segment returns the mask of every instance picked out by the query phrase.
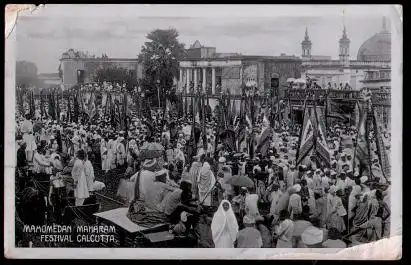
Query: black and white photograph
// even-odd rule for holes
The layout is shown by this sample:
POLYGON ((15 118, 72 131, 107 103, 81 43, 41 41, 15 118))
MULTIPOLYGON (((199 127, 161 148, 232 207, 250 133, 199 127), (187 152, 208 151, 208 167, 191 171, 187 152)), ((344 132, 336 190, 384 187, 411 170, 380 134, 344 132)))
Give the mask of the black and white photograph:
POLYGON ((6 90, 5 129, 5 254, 11 258, 27 257, 112 258, 175 257, 208 258, 275 258, 275 254, 326 253, 328 260, 340 252, 358 248, 344 259, 361 259, 368 255, 367 247, 378 244, 381 250, 371 253, 375 259, 400 259, 402 254, 402 39, 402 6, 374 5, 127 5, 46 4, 17 14, 6 36, 6 90), (129 255, 112 254, 104 249, 126 250, 129 255), (394 250, 387 251, 389 244, 400 245, 394 250), (82 247, 82 252, 71 251, 82 247))

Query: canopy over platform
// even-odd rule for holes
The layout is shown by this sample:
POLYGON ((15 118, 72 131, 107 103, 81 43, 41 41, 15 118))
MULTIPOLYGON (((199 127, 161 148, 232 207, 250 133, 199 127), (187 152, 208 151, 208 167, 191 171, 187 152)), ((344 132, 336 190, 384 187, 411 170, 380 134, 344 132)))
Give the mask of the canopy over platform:
POLYGON ((148 230, 155 228, 156 228, 169 224, 160 224, 156 225, 153 227, 146 227, 140 226, 131 221, 127 216, 128 208, 126 207, 121 207, 123 208, 119 208, 107 211, 94 214, 94 216, 96 216, 103 219, 108 221, 120 227, 130 233, 142 232, 148 230))

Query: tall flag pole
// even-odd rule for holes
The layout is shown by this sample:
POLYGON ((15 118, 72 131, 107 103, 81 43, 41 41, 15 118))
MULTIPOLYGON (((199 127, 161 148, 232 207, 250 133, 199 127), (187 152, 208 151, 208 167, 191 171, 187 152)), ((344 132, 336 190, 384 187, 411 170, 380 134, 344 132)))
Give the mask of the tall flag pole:
POLYGON ((67 106, 68 104, 67 109, 67 120, 70 122, 72 122, 71 104, 70 101, 72 100, 70 99, 71 97, 69 93, 67 97, 67 103, 68 101, 67 106))
POLYGON ((57 119, 59 123, 60 121, 60 116, 61 110, 60 105, 59 92, 57 89, 57 98, 56 102, 57 106, 57 119))
POLYGON ((204 150, 207 150, 207 140, 206 127, 206 123, 205 106, 205 95, 204 93, 201 97, 201 101, 202 119, 202 134, 203 146, 204 150))
POLYGON ((43 117, 44 113, 44 100, 43 96, 44 96, 42 92, 40 92, 40 109, 41 117, 43 117))
MULTIPOLYGON (((356 147, 354 151, 354 160, 357 160, 358 160, 360 168, 360 175, 362 175, 364 168, 368 166, 369 161, 368 138, 368 132, 367 119, 368 109, 367 102, 360 100, 362 101, 357 101, 359 109, 359 117, 360 115, 357 131, 357 136, 356 147)), ((355 162, 354 166, 357 166, 356 161, 355 162)))
POLYGON ((325 120, 324 118, 325 123, 325 127, 328 128, 328 105, 329 101, 327 100, 329 100, 328 93, 328 89, 325 94, 325 120))
POLYGON ((304 112, 303 125, 300 132, 299 143, 297 151, 296 160, 296 165, 300 164, 300 163, 307 155, 312 148, 313 150, 314 144, 314 122, 312 119, 312 107, 307 107, 307 103, 308 95, 307 96, 304 105, 304 112))
POLYGON ((326 140, 326 127, 324 122, 324 118, 322 116, 321 109, 316 105, 316 101, 314 100, 315 117, 315 121, 317 125, 316 128, 315 138, 314 145, 317 153, 327 165, 328 168, 330 165, 330 154, 328 148, 328 146, 326 140))
MULTIPOLYGON (((368 140, 368 138, 370 133, 370 129, 372 121, 372 113, 370 110, 371 106, 371 102, 372 101, 368 100, 366 102, 366 111, 367 109, 366 118, 366 135, 368 140)), ((369 174, 372 180, 374 180, 374 178, 372 170, 371 151, 369 141, 366 141, 366 145, 368 154, 368 166, 369 174)))
POLYGON ((217 125, 216 129, 215 146, 215 158, 218 159, 218 153, 217 151, 218 143, 221 139, 220 135, 224 129, 224 105, 224 95, 222 94, 220 94, 217 112, 217 125))
POLYGON ((250 149, 250 158, 253 159, 254 157, 254 127, 255 123, 254 114, 254 107, 255 93, 255 89, 256 88, 252 87, 253 91, 252 97, 251 99, 250 106, 251 114, 250 112, 251 118, 251 130, 250 149))
POLYGON ((373 120, 374 134, 376 139, 376 143, 377 151, 381 167, 381 171, 383 175, 383 176, 386 180, 390 180, 391 170, 391 168, 389 158, 386 152, 385 146, 383 141, 379 127, 379 123, 377 119, 377 114, 373 106, 372 108, 373 116, 373 120))

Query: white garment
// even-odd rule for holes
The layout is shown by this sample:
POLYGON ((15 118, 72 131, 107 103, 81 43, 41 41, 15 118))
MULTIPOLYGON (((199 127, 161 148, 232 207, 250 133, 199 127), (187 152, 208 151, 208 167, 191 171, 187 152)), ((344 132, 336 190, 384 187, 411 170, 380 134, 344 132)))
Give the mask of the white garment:
POLYGON ((257 194, 247 194, 245 199, 245 203, 246 211, 247 215, 251 216, 255 218, 259 216, 258 204, 258 200, 259 198, 257 194))
MULTIPOLYGON (((140 199, 141 199, 145 201, 147 196, 147 203, 151 204, 150 203, 150 195, 149 193, 153 186, 153 184, 155 180, 155 172, 150 171, 146 170, 142 170, 140 174, 140 184, 139 188, 140 192, 140 199)), ((137 176, 138 172, 134 175, 137 176)))
POLYGON ((89 191, 94 191, 94 180, 95 178, 94 173, 94 169, 91 162, 88 159, 84 164, 86 178, 87 182, 87 186, 89 191))
POLYGON ((102 140, 101 141, 100 148, 101 158, 102 170, 107 171, 110 169, 109 166, 108 153, 107 144, 104 139, 102 140))
POLYGON ((273 215, 275 214, 275 210, 277 207, 278 202, 279 202, 281 197, 283 196, 283 192, 280 190, 275 191, 271 192, 270 197, 269 199, 271 203, 270 208, 270 214, 273 215))
POLYGON ((116 156, 115 147, 116 149, 115 141, 114 141, 111 139, 110 139, 107 144, 107 162, 110 170, 111 169, 115 169, 116 167, 116 156))
POLYGON ((291 219, 286 219, 281 222, 279 226, 276 227, 276 235, 282 235, 278 238, 276 247, 279 248, 291 248, 292 246, 292 238, 294 227, 294 223, 291 219))
POLYGON ((50 162, 45 160, 42 155, 37 152, 36 151, 33 157, 33 161, 34 171, 37 173, 44 172, 46 168, 50 166, 50 162))
POLYGON ((205 161, 202 167, 199 172, 198 178, 197 178, 199 197, 200 202, 203 202, 203 205, 207 206, 211 206, 211 190, 213 189, 216 182, 215 176, 211 170, 210 165, 206 162, 205 161))
POLYGON ((116 161, 120 166, 124 165, 126 157, 126 154, 124 144, 118 140, 117 139, 116 150, 116 161))
POLYGON ((352 211, 356 204, 356 201, 355 196, 361 194, 361 186, 357 185, 354 185, 349 197, 348 208, 348 217, 350 220, 354 213, 352 211))
POLYGON ((336 191, 341 190, 344 192, 345 190, 346 182, 338 178, 336 184, 336 191))
POLYGON ((324 189, 331 187, 330 186, 329 184, 330 178, 325 175, 321 178, 321 187, 324 189))
POLYGON ((74 191, 74 196, 77 198, 81 199, 85 199, 89 197, 89 193, 87 183, 85 172, 85 168, 84 163, 81 159, 76 159, 71 173, 74 180, 77 182, 76 187, 74 191))
POLYGON ((291 170, 291 169, 287 172, 286 177, 287 188, 288 187, 292 187, 294 184, 295 180, 296 180, 298 175, 298 171, 294 170, 291 170))
POLYGON ((212 220, 211 227, 212 235, 215 246, 215 248, 234 248, 234 241, 236 240, 239 229, 238 228, 238 224, 234 213, 231 206, 230 202, 224 199, 220 204, 218 209, 214 215, 212 220), (228 203, 229 207, 227 211, 224 210, 223 205, 224 203, 228 203))

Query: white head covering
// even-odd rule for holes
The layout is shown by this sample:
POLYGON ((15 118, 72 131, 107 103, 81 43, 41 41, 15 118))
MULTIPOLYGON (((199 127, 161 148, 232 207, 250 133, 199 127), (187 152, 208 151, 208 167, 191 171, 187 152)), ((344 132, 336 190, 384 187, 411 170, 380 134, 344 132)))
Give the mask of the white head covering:
POLYGON ((245 215, 243 219, 243 223, 246 224, 255 224, 255 218, 251 216, 247 215, 245 215))
POLYGON ((335 193, 336 191, 336 187, 337 186, 333 185, 329 188, 329 193, 335 193))
POLYGON ((182 213, 181 211, 180 218, 180 219, 182 222, 186 222, 187 220, 187 212, 183 211, 182 213))
POLYGON ((309 226, 311 227, 306 228, 302 234, 301 235, 301 239, 304 244, 308 245, 312 245, 317 244, 323 241, 323 231, 320 229, 313 226, 309 226))
POLYGON ((225 157, 220 157, 218 162, 221 163, 225 163, 226 161, 225 157))
POLYGON ((258 195, 256 194, 247 194, 245 200, 245 205, 247 209, 248 214, 254 216, 258 215, 259 214, 258 203, 258 195))
POLYGON ((361 186, 357 185, 356 185, 354 186, 353 187, 353 188, 350 194, 351 197, 353 197, 361 193, 361 186))
POLYGON ((226 200, 222 200, 217 211, 215 213, 212 220, 211 227, 212 234, 213 240, 214 242, 218 241, 225 229, 226 224, 228 226, 228 230, 233 241, 233 242, 236 240, 239 228, 238 229, 238 224, 234 213, 231 206, 230 202, 226 200), (229 207, 230 208, 226 211, 224 210, 223 205, 224 203, 228 203, 229 207))
POLYGON ((368 180, 368 176, 362 176, 360 179, 362 185, 364 183, 368 180))
POLYGON ((298 184, 295 184, 293 187, 296 193, 297 191, 297 193, 300 192, 301 188, 302 187, 298 184))

